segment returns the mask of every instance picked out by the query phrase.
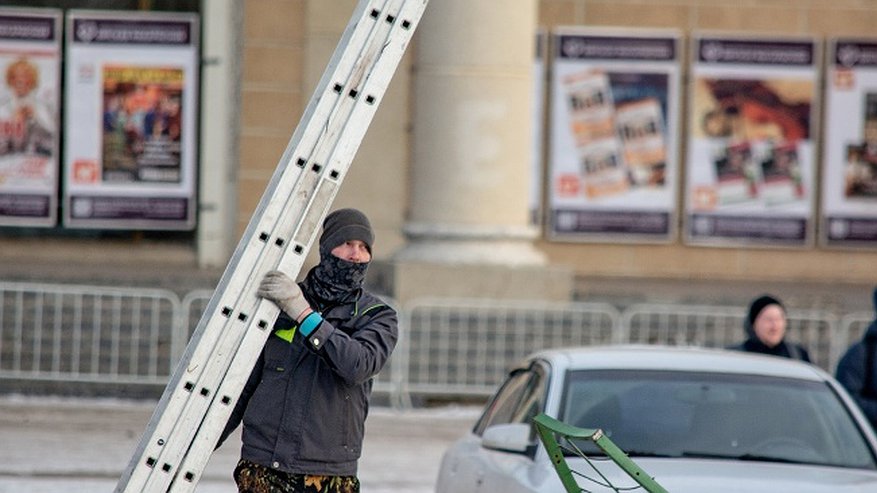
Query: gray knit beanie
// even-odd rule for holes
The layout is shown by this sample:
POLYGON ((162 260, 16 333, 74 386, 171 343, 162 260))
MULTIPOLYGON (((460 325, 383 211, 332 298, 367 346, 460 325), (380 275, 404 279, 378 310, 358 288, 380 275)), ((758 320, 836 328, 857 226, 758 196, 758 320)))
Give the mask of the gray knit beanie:
POLYGON ((319 245, 321 252, 329 252, 336 247, 348 241, 355 240, 363 241, 371 253, 374 240, 373 232, 369 220, 361 211, 351 208, 335 210, 324 219, 323 230, 319 240, 319 245))

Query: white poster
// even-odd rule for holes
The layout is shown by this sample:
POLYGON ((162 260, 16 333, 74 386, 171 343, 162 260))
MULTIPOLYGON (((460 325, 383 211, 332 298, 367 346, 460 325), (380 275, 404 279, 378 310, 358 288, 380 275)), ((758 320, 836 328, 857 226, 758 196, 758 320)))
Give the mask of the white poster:
POLYGON ((66 111, 64 225, 73 228, 186 230, 194 228, 196 167, 196 109, 198 81, 198 19, 197 14, 77 11, 67 14, 66 111))
POLYGON ((811 38, 755 38, 739 36, 696 34, 692 40, 692 49, 685 201, 686 207, 686 242, 693 244, 727 245, 744 243, 783 246, 804 246, 812 241, 813 229, 816 119, 814 115, 818 100, 819 56, 817 43, 811 38))
POLYGON ((7 9, 0 9, 0 69, 3 75, 3 82, 0 86, 0 225, 53 227, 57 222, 59 151, 59 113, 61 46, 61 11, 45 9, 7 9))
POLYGON ((675 235, 678 162, 677 157, 680 68, 680 35, 674 31, 650 31, 568 28, 553 33, 553 66, 551 86, 551 129, 549 187, 549 227, 552 240, 670 242, 675 235))
POLYGON ((826 121, 821 193, 822 207, 821 240, 825 246, 877 246, 877 39, 833 39, 829 45, 826 81, 826 121))

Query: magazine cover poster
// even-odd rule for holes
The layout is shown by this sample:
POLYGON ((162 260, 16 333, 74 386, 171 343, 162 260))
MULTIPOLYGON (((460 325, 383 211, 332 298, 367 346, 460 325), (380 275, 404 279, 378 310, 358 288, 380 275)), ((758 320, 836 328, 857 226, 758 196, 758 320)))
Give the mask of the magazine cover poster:
POLYGON ((711 207, 722 206, 749 201, 758 200, 758 167, 754 158, 752 145, 746 140, 719 147, 712 156, 712 163, 715 175, 715 190, 716 200, 712 201, 711 207))
POLYGON ((559 28, 552 36, 552 78, 549 91, 550 120, 548 182, 549 229, 552 239, 578 241, 669 242, 675 234, 676 159, 679 95, 679 34, 672 31, 635 31, 628 30, 559 28))
POLYGON ((622 158, 627 165, 631 182, 639 186, 664 187, 666 180, 665 176, 667 156, 666 133, 664 126, 663 109, 659 100, 655 98, 646 98, 627 103, 623 103, 618 106, 616 112, 616 125, 621 141, 623 151, 622 158))
POLYGON ((631 185, 631 181, 628 176, 628 171, 624 168, 619 139, 610 138, 593 142, 580 148, 581 169, 580 174, 584 188, 585 195, 590 198, 598 199, 604 196, 614 196, 626 193, 631 185))
POLYGON ((58 106, 60 97, 61 11, 45 9, 0 9, 0 72, 4 76, 0 85, 0 225, 49 227, 56 225, 57 219, 59 153, 58 149, 59 135, 58 106))
POLYGON ((693 244, 729 245, 747 243, 783 246, 804 246, 812 242, 813 228, 815 164, 814 140, 819 84, 818 45, 811 39, 767 39, 743 37, 696 35, 692 40, 691 79, 689 99, 689 131, 685 189, 686 241, 693 244))
POLYGON ((191 230, 195 221, 196 150, 195 113, 197 99, 198 15, 160 12, 102 12, 73 10, 67 16, 66 111, 64 225, 73 228, 191 230))
POLYGON ((877 39, 856 39, 836 38, 829 41, 826 81, 826 121, 821 191, 822 205, 820 240, 823 245, 834 246, 877 247, 877 39))
POLYGON ((179 68, 145 67, 139 66, 104 66, 103 71, 103 113, 101 178, 104 182, 117 183, 180 183, 182 174, 181 157, 182 90, 183 70, 179 68))
POLYGON ((567 112, 569 124, 576 148, 585 147, 599 140, 616 138, 614 117, 615 111, 608 75, 603 70, 587 70, 572 74, 564 78, 565 96, 567 103, 567 112))

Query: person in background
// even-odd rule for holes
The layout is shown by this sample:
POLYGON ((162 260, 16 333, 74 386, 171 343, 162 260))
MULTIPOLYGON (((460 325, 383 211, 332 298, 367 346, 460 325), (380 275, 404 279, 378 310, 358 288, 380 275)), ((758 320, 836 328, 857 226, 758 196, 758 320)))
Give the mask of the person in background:
POLYGON ((357 472, 373 380, 387 362, 398 339, 397 313, 362 286, 371 257, 374 236, 367 216, 355 209, 340 209, 326 216, 319 242, 320 261, 299 284, 280 271, 267 272, 257 294, 275 303, 282 310, 216 447, 243 421, 241 458, 233 472, 240 493, 358 493, 360 488, 357 472))
POLYGON ((770 295, 765 294, 754 299, 750 304, 744 324, 747 339, 741 343, 730 348, 742 351, 783 357, 811 362, 807 349, 802 346, 785 340, 787 325, 786 311, 780 300, 770 295))
MULTIPOLYGON (((846 389, 857 403, 875 429, 877 429, 877 316, 874 318, 861 339, 849 347, 839 362, 836 371, 836 378, 846 389)), ((877 287, 872 293, 875 310, 877 312, 877 287)))

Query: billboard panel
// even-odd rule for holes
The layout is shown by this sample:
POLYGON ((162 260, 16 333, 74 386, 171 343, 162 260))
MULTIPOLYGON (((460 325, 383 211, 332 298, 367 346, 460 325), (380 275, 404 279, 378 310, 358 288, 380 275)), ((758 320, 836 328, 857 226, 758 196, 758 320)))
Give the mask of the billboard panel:
POLYGON ((101 12, 72 10, 67 17, 66 111, 64 225, 71 228, 187 230, 194 228, 196 177, 196 108, 198 81, 198 18, 196 14, 153 12, 101 12))
POLYGON ((59 117, 62 13, 58 10, 46 9, 22 9, 0 8, 0 69, 3 75, 3 82, 0 86, 0 225, 49 227, 57 224, 59 159, 59 117))
POLYGON ((877 246, 877 39, 854 39, 836 38, 829 41, 826 81, 826 122, 822 174, 821 243, 827 246, 846 246, 869 247, 877 246))
POLYGON ((675 235, 678 164, 677 157, 680 72, 680 35, 674 31, 650 31, 570 28, 557 30, 552 36, 552 78, 550 92, 551 121, 550 140, 548 232, 551 239, 573 241, 670 242, 675 235))
POLYGON ((689 127, 685 194, 685 240, 691 244, 725 245, 756 244, 780 246, 804 246, 811 243, 814 231, 815 141, 819 83, 819 54, 817 41, 809 38, 761 38, 697 33, 692 39, 691 78, 689 100, 689 127))

